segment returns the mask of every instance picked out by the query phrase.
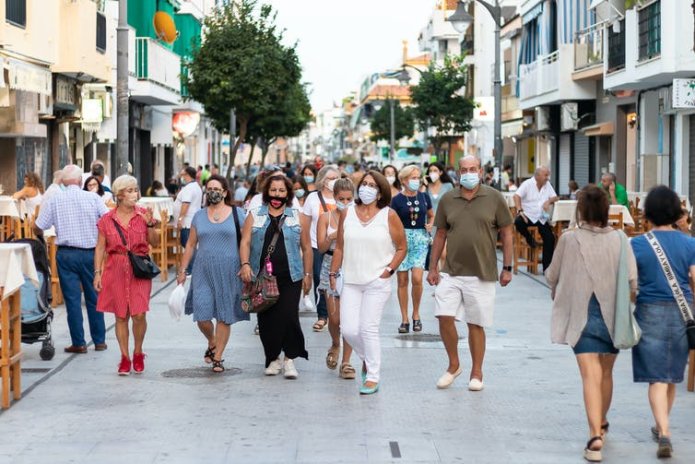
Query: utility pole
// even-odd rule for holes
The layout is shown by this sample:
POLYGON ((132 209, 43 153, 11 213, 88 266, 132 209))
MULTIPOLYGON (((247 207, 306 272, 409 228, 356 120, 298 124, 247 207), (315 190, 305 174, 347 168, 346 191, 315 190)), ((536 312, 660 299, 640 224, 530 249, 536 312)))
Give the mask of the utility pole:
POLYGON ((128 77, 128 45, 127 0, 119 0, 119 14, 117 30, 117 139, 117 149, 116 156, 117 164, 116 177, 127 173, 129 145, 129 100, 128 77))
MULTIPOLYGON (((229 162, 231 166, 233 158, 232 150, 234 149, 236 136, 236 115, 235 110, 233 107, 230 111, 230 115, 229 146, 229 162)), ((228 167, 227 172, 231 172, 228 167)))
POLYGON ((494 149, 495 163, 498 170, 497 186, 501 191, 501 177, 503 157, 503 145, 501 133, 501 108, 502 104, 501 91, 501 44, 500 39, 501 19, 501 8, 499 4, 499 0, 495 0, 494 6, 489 10, 491 13, 495 22, 495 30, 494 35, 495 39, 494 90, 494 149))
POLYGON ((395 120, 394 107, 395 103, 393 99, 389 99, 390 107, 390 142, 389 161, 390 165, 396 157, 395 148, 395 120))

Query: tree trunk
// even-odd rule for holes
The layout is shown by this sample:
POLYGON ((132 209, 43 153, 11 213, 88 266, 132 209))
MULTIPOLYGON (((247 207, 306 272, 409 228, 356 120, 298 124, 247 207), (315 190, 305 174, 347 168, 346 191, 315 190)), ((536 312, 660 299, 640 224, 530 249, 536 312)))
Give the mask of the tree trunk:
POLYGON ((246 176, 247 180, 251 181, 251 173, 250 168, 252 164, 253 157, 256 145, 257 145, 257 139, 254 138, 249 141, 251 146, 251 149, 248 161, 247 160, 246 172, 246 176))
POLYGON ((248 117, 238 117, 239 125, 239 133, 238 137, 236 141, 230 141, 230 159, 229 164, 227 168, 227 172, 226 177, 231 180, 231 176, 232 170, 235 164, 236 155, 239 148, 242 143, 244 143, 247 134, 248 124, 248 117))
POLYGON ((275 142, 275 138, 270 141, 264 142, 263 151, 262 149, 261 167, 265 166, 266 158, 269 151, 270 146, 275 142))

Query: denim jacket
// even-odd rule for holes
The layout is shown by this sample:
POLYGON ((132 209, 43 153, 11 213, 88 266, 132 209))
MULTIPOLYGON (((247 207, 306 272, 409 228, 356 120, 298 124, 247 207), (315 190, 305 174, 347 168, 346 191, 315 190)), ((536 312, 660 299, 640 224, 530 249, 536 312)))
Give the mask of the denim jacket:
MULTIPOLYGON (((302 281, 304 272, 303 269, 303 261, 300 243, 301 230, 300 221, 300 214, 299 210, 287 206, 284 213, 285 219, 282 228, 285 246, 287 252, 291 278, 293 282, 302 281)), ((266 231, 270 223, 270 219, 267 205, 261 205, 260 207, 252 209, 250 213, 253 219, 250 258, 250 264, 252 269, 253 275, 258 275, 265 237, 266 231)))

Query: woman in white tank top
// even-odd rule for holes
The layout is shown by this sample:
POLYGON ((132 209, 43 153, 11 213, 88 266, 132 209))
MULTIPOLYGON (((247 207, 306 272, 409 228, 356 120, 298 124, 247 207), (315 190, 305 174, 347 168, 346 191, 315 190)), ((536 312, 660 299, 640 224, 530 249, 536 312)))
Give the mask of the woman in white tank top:
MULTIPOLYGON (((319 252, 323 254, 323 259, 318 289, 326 299, 328 314, 328 330, 331 336, 332 342, 326 357, 326 366, 333 371, 338 365, 341 344, 340 329, 340 303, 339 292, 331 289, 329 275, 336 243, 341 212, 352 206, 354 198, 354 186, 351 180, 346 178, 336 180, 333 190, 333 197, 336 203, 336 210, 326 212, 320 216, 317 226, 317 243, 319 252)), ((350 363, 352 349, 349 343, 343 340, 343 354, 339 372, 340 377, 344 379, 355 379, 356 371, 350 363)))
POLYGON ((406 255, 406 241, 403 225, 396 213, 388 207, 391 200, 391 188, 385 177, 376 171, 370 171, 364 175, 359 183, 357 204, 341 214, 336 246, 329 275, 331 287, 335 291, 338 271, 342 272, 344 284, 341 295, 340 327, 344 337, 362 361, 362 383, 360 394, 372 394, 378 392, 381 355, 380 349, 379 328, 383 309, 391 294, 391 277, 406 255))

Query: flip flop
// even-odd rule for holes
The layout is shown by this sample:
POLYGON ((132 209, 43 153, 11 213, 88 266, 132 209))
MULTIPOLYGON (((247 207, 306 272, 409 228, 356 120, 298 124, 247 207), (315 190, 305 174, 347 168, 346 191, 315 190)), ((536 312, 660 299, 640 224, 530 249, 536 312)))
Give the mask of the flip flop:
POLYGON ((327 351, 326 361, 326 365, 330 370, 335 370, 338 364, 338 359, 340 347, 332 347, 327 351))

